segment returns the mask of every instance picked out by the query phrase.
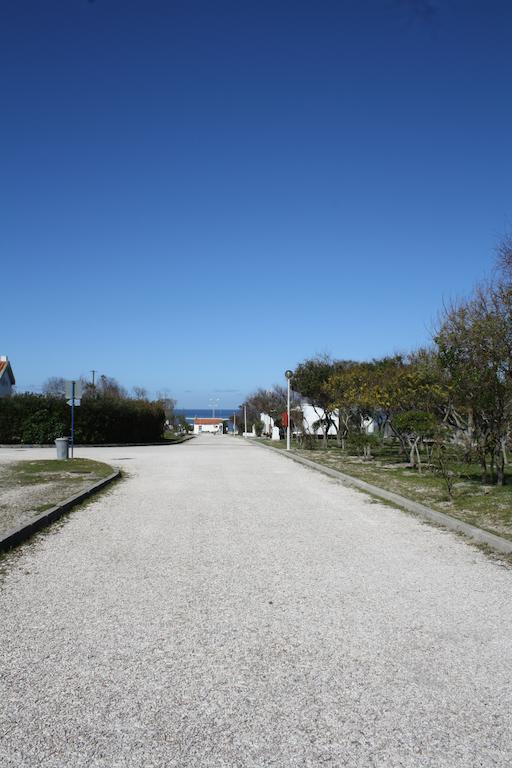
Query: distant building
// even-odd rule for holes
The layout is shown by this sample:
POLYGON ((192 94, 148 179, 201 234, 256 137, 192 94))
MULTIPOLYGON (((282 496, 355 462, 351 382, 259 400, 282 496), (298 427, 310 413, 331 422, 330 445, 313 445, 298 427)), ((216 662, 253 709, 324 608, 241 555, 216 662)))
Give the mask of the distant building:
POLYGON ((222 434, 224 431, 224 424, 225 420, 221 418, 200 418, 196 417, 194 420, 194 434, 205 433, 203 432, 214 433, 218 433, 222 434))
POLYGON ((15 384, 15 378, 9 361, 6 356, 0 356, 0 397, 11 396, 13 388, 15 384))
MULTIPOLYGON (((323 409, 319 407, 315 407, 303 400, 300 407, 300 417, 299 421, 292 411, 292 421, 295 420, 294 431, 300 431, 306 434, 315 435, 322 438, 323 432, 321 422, 325 417, 325 413, 323 409)), ((261 413, 260 418, 264 425, 264 434, 271 434, 275 422, 273 418, 267 414, 261 413)), ((369 434, 373 434, 379 425, 371 418, 367 418, 362 420, 361 429, 369 434)), ((332 422, 329 427, 328 431, 328 435, 332 437, 336 436, 338 425, 338 413, 335 409, 331 415, 332 422)))
MULTIPOLYGON (((300 418, 297 420, 297 415, 292 412, 292 421, 294 421, 294 431, 302 432, 320 437, 324 434, 320 422, 324 417, 324 410, 320 408, 315 408, 303 400, 300 406, 300 418)), ((274 419, 267 414, 261 412, 260 418, 264 426, 263 433, 270 434, 275 424, 274 419)), ((338 418, 336 410, 331 417, 336 426, 330 425, 328 432, 329 436, 335 436, 337 431, 337 426, 338 418)))

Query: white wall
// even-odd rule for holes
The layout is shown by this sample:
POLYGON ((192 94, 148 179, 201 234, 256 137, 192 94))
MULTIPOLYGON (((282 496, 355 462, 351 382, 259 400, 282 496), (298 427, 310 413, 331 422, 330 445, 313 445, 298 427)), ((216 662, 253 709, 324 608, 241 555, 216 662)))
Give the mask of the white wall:
MULTIPOLYGON (((318 436, 323 436, 323 432, 321 427, 313 428, 314 423, 324 417, 324 410, 320 408, 315 408, 309 404, 303 403, 301 407, 303 412, 303 429, 305 433, 314 434, 318 436)), ((269 433, 270 429, 274 426, 274 420, 268 415, 263 413, 259 415, 264 425, 264 432, 269 433)), ((373 419, 368 419, 364 421, 363 425, 367 433, 372 434, 376 427, 373 419)), ((338 423, 338 418, 337 413, 333 413, 332 419, 337 426, 331 425, 328 432, 329 436, 335 436, 338 423)))
POLYGON ((223 427, 222 423, 218 424, 210 424, 202 425, 194 424, 194 434, 205 433, 205 432, 212 433, 223 432, 223 427))

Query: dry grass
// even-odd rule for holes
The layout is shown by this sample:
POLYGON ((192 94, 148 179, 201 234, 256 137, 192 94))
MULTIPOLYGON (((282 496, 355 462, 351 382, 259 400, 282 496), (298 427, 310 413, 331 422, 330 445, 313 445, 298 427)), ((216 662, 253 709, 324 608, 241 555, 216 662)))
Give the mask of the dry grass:
POLYGON ((53 460, 23 461, 0 465, 0 536, 9 530, 30 521, 35 516, 92 485, 113 472, 113 468, 106 464, 86 459, 75 459, 71 460, 53 460))

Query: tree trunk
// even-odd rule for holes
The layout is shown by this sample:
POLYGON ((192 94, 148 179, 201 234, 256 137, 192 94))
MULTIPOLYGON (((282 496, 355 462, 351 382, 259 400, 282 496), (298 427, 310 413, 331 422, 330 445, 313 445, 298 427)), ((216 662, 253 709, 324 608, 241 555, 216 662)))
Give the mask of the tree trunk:
POLYGON ((413 442, 408 437, 409 457, 409 464, 411 468, 414 468, 416 463, 415 460, 415 446, 413 442))
POLYGON ((482 450, 480 457, 480 462, 482 469, 482 482, 484 485, 487 481, 487 465, 485 453, 482 450))
POLYGON ((421 474, 422 472, 422 468, 421 459, 418 447, 418 444, 420 439, 421 438, 417 437, 414 444, 417 458, 418 473, 421 474))
POLYGON ((502 440, 497 453, 496 467, 497 473, 497 485, 501 486, 505 485, 505 457, 503 441, 502 440))

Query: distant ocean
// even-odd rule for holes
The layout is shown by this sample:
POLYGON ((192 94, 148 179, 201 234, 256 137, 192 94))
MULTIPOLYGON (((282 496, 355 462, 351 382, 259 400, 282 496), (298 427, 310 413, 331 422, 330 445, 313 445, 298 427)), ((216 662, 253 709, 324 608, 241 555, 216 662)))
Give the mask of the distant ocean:
POLYGON ((205 409, 190 409, 176 408, 175 411, 177 415, 184 415, 187 420, 188 421, 192 422, 195 417, 204 418, 211 418, 214 414, 216 418, 228 419, 232 417, 236 409, 226 409, 216 408, 213 415, 213 408, 205 409))

